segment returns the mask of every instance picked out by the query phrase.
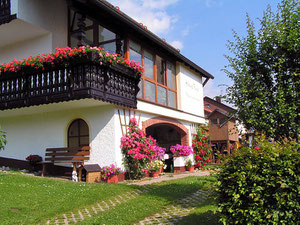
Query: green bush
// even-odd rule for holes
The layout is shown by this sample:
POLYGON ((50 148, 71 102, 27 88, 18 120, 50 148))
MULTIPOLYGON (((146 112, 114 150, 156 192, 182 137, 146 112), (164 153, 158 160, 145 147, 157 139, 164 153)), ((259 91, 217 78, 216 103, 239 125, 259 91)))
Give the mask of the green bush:
POLYGON ((222 167, 218 174, 218 180, 217 187, 219 207, 222 216, 221 221, 226 224, 299 224, 300 200, 300 181, 299 174, 300 162, 299 143, 292 143, 280 145, 263 141, 260 144, 252 148, 247 147, 237 150, 235 154, 229 157, 222 167))

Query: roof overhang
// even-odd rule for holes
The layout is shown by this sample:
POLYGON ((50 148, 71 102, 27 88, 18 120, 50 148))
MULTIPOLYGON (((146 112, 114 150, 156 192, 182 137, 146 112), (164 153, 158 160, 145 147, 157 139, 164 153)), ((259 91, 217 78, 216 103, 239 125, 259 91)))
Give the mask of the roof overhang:
MULTIPOLYGON (((112 5, 106 1, 102 0, 68 0, 69 4, 76 3, 80 4, 85 6, 87 12, 96 11, 100 13, 103 13, 110 16, 113 20, 113 24, 122 24, 122 29, 128 31, 133 34, 137 35, 141 39, 145 39, 150 42, 154 45, 162 49, 178 61, 183 63, 202 76, 210 79, 214 79, 213 75, 212 75, 196 64, 184 56, 175 48, 153 33, 145 28, 144 26, 133 19, 121 11, 119 8, 112 5)), ((76 7, 81 10, 84 11, 84 8, 80 7, 76 7)))

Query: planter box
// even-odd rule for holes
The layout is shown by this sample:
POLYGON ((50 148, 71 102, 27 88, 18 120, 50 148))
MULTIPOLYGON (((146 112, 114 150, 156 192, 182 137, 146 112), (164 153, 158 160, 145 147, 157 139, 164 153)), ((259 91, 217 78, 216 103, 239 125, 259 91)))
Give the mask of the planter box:
POLYGON ((151 177, 155 178, 158 177, 159 177, 159 171, 155 171, 157 172, 151 172, 151 177))
POLYGON ((117 175, 118 181, 121 182, 125 180, 125 173, 121 173, 117 175))
POLYGON ((108 177, 107 182, 108 183, 118 183, 118 175, 112 175, 108 177))
POLYGON ((188 158, 188 156, 180 156, 178 157, 173 157, 174 171, 174 173, 178 173, 185 172, 185 162, 188 158))

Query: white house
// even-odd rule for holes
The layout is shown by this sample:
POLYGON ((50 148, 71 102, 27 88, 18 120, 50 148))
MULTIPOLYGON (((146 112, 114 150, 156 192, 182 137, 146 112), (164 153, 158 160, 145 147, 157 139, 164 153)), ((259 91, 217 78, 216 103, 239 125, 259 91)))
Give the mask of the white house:
POLYGON ((168 44, 162 39, 148 31, 146 27, 127 16, 119 9, 102 0, 0 0, 0 63, 6 63, 14 59, 20 60, 29 56, 52 52, 57 47, 73 47, 80 45, 100 46, 110 51, 120 53, 126 59, 138 61, 144 66, 145 70, 139 83, 126 78, 127 72, 114 67, 105 72, 93 71, 92 82, 99 82, 98 86, 90 86, 84 82, 82 87, 75 90, 72 82, 77 83, 76 79, 86 79, 87 71, 76 65, 71 72, 65 81, 63 77, 57 78, 55 74, 65 74, 64 70, 58 69, 53 72, 17 72, 0 76, 0 126, 7 134, 7 144, 4 151, 0 151, 0 165, 20 166, 25 165, 25 158, 30 154, 37 154, 44 157, 46 148, 89 145, 91 149, 90 159, 87 164, 98 164, 102 166, 114 163, 121 167, 122 159, 120 144, 121 136, 125 133, 130 117, 135 117, 142 129, 155 138, 162 147, 168 147, 175 144, 191 145, 191 134, 196 125, 205 123, 203 104, 203 87, 209 79, 213 79, 212 75, 182 55, 179 51, 168 44), (53 81, 52 86, 45 86, 45 78, 53 81), (99 81, 102 76, 106 76, 104 83, 99 81), (136 96, 137 84, 140 90, 136 96))

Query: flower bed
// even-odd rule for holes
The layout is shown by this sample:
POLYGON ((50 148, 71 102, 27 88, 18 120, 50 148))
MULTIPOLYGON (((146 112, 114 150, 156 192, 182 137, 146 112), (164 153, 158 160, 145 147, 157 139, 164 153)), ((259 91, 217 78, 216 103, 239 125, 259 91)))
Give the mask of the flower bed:
POLYGON ((211 152, 211 148, 209 146, 209 140, 207 136, 208 131, 207 127, 201 126, 200 125, 197 129, 197 134, 194 134, 194 136, 192 142, 193 143, 192 146, 194 150, 194 159, 196 164, 194 165, 198 168, 202 168, 204 166, 210 161, 209 158, 211 152))
POLYGON ((95 53, 97 57, 95 59, 100 65, 105 64, 120 64, 125 66, 133 70, 140 76, 142 71, 143 71, 143 67, 137 62, 123 59, 119 54, 114 53, 110 53, 102 48, 98 47, 83 46, 78 48, 72 48, 68 47, 64 48, 56 48, 55 52, 51 53, 38 55, 34 57, 31 55, 27 58, 23 58, 22 60, 18 60, 14 58, 11 62, 4 64, 0 64, 0 75, 7 72, 17 72, 22 70, 26 68, 38 70, 38 69, 45 70, 46 67, 53 66, 57 65, 66 67, 70 64, 70 60, 76 58, 86 57, 89 53, 95 53))
POLYGON ((139 179, 145 176, 148 172, 149 163, 153 160, 157 160, 162 158, 164 154, 165 149, 156 146, 156 140, 151 137, 152 136, 147 137, 145 133, 138 126, 135 118, 131 118, 129 124, 128 133, 121 138, 121 147, 124 158, 124 164, 127 171, 130 179, 139 179))

